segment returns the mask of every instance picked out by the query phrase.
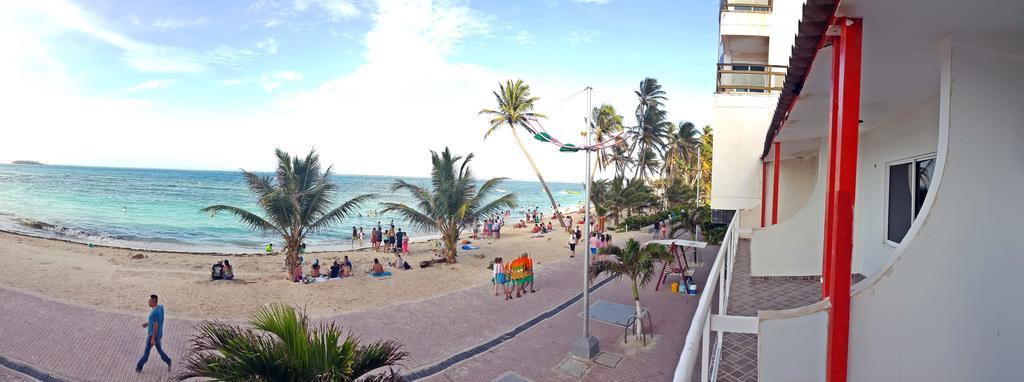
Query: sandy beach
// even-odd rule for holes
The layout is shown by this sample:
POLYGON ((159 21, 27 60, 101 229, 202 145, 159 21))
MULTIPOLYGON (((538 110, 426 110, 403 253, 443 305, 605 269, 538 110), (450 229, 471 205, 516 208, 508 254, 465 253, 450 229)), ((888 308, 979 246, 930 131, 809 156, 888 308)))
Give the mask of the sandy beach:
MULTIPOLYGON (((100 247, 0 232, 0 281, 3 285, 61 301, 106 310, 141 313, 146 312, 145 297, 152 293, 159 294, 170 316, 207 319, 242 319, 264 304, 280 302, 306 308, 313 317, 363 310, 433 297, 457 290, 490 284, 491 275, 487 267, 497 256, 507 259, 525 252, 530 253, 539 273, 547 264, 568 259, 567 236, 564 232, 551 233, 542 238, 532 238, 526 229, 505 228, 501 239, 474 241, 482 249, 470 251, 460 251, 459 262, 453 265, 442 264, 427 268, 417 268, 419 261, 436 258, 433 253, 433 241, 411 244, 407 261, 415 267, 407 272, 386 267, 394 275, 380 280, 365 275, 375 257, 383 261, 393 259, 392 255, 365 249, 351 251, 307 253, 307 263, 319 258, 325 271, 333 259, 347 255, 354 264, 353 277, 313 284, 294 283, 284 279, 283 255, 222 255, 175 253, 100 247), (223 258, 231 259, 236 277, 233 281, 209 280, 210 265, 223 258)), ((635 232, 626 234, 613 234, 616 242, 639 234, 635 232)), ((490 288, 480 288, 481 293, 490 293, 490 288)))

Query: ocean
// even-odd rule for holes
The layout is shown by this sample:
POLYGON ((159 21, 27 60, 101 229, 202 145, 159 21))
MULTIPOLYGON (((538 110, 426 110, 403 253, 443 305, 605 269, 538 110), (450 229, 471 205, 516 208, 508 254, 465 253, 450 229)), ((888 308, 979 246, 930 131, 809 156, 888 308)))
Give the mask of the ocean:
MULTIPOLYGON (((103 245, 143 249, 196 252, 237 253, 261 252, 266 243, 282 244, 280 238, 251 231, 231 215, 221 214, 213 218, 199 210, 212 204, 228 204, 260 213, 239 171, 207 171, 0 164, 0 229, 29 235, 103 245)), ((339 203, 359 194, 376 193, 378 198, 364 206, 358 215, 346 219, 331 230, 306 239, 309 250, 328 250, 351 249, 351 227, 363 227, 367 234, 379 222, 386 227, 392 222, 415 239, 433 236, 437 233, 412 230, 395 215, 368 216, 381 208, 380 201, 411 202, 409 196, 389 192, 394 177, 334 175, 333 180, 341 187, 336 199, 339 203)), ((552 210, 539 182, 511 181, 503 182, 499 189, 516 194, 520 207, 513 211, 513 217, 519 216, 519 209, 537 207, 548 215, 552 210)), ((583 205, 582 183, 548 183, 558 204, 564 207, 583 205)), ((428 178, 402 178, 415 184, 429 185, 428 178)))

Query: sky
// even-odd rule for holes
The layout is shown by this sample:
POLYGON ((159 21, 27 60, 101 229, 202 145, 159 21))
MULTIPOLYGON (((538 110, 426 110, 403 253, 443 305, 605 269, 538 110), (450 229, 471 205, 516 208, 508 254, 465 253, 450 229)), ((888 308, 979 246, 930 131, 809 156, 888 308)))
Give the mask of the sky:
MULTIPOLYGON (((717 0, 476 0, 276 0, 228 1, 4 0, 0 8, 0 162, 35 160, 46 163, 95 166, 260 171, 273 169, 275 147, 300 155, 315 148, 336 173, 427 177, 430 168, 429 151, 449 147, 457 154, 475 153, 473 168, 478 176, 533 180, 537 179, 507 127, 484 139, 489 120, 476 112, 496 106, 492 92, 506 79, 524 79, 539 98, 537 111, 548 115, 543 127, 560 140, 581 144, 587 105, 586 87, 592 87, 591 104, 611 103, 633 126, 637 84, 646 76, 658 78, 668 96, 667 107, 671 121, 694 121, 699 127, 710 123, 717 54, 717 0)), ((577 182, 585 179, 583 153, 569 154, 519 134, 547 180, 577 182)))

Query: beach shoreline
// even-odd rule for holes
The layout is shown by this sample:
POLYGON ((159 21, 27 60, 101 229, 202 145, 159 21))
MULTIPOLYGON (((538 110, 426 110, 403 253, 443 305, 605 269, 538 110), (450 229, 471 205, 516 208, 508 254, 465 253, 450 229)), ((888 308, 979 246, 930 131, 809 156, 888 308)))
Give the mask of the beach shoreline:
MULTIPOLYGON (((475 251, 460 251, 457 264, 440 264, 425 268, 418 268, 419 261, 439 259, 433 252, 432 239, 410 244, 410 254, 403 257, 414 269, 405 271, 386 266, 394 275, 383 279, 370 278, 365 274, 376 257, 384 264, 394 259, 393 255, 365 248, 351 250, 306 252, 306 272, 314 258, 320 260, 324 273, 334 259, 348 256, 353 263, 353 277, 313 284, 293 283, 284 278, 284 256, 279 253, 233 254, 158 251, 98 245, 90 246, 78 242, 0 231, 0 285, 54 300, 104 310, 140 315, 146 311, 145 297, 155 292, 168 305, 168 316, 190 319, 242 320, 258 308, 270 303, 283 303, 306 309, 312 318, 342 313, 363 311, 428 299, 466 289, 479 289, 479 293, 492 293, 490 264, 496 256, 510 259, 524 252, 531 254, 540 273, 547 266, 568 259, 567 236, 561 229, 540 238, 532 238, 528 229, 505 228, 499 240, 474 240, 473 244, 482 247, 475 251), (235 281, 210 281, 210 266, 221 258, 229 259, 235 270, 235 281)), ((613 234, 622 241, 639 233, 613 234)))

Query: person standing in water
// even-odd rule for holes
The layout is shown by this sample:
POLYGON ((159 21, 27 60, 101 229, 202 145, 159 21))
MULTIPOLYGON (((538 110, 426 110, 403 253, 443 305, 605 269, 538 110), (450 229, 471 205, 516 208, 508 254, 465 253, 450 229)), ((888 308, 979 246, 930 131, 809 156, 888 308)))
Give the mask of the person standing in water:
POLYGON ((164 309, 162 304, 158 304, 158 296, 155 294, 151 294, 147 305, 152 308, 147 321, 143 326, 147 331, 147 337, 145 350, 142 358, 138 361, 135 371, 140 373, 148 359, 152 347, 156 347, 158 353, 161 358, 168 366, 168 371, 171 371, 172 361, 162 349, 161 344, 162 332, 164 328, 164 309))

